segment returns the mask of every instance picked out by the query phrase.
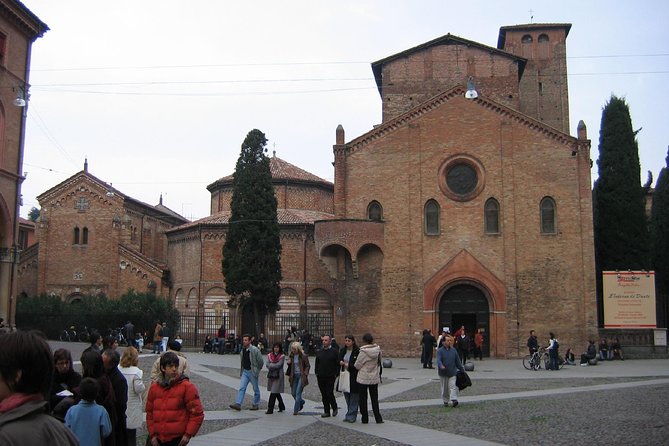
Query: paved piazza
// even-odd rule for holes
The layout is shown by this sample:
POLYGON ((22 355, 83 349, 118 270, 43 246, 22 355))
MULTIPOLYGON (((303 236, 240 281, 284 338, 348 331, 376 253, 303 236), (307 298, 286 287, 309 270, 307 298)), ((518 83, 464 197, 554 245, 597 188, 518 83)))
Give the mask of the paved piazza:
MULTIPOLYGON (((302 396, 308 401, 299 416, 292 416, 293 400, 289 393, 282 394, 288 411, 265 415, 269 393, 265 390, 266 371, 261 372, 261 411, 249 411, 252 395, 250 385, 241 413, 228 408, 238 390, 239 356, 186 352, 192 373, 191 380, 199 389, 205 412, 205 421, 198 435, 191 440, 191 446, 219 445, 238 446, 263 445, 309 446, 324 445, 415 445, 426 446, 449 445, 559 445, 563 444, 640 445, 668 444, 669 430, 669 360, 631 360, 606 362, 587 367, 566 366, 558 372, 525 370, 520 360, 486 360, 475 363, 475 370, 469 374, 474 385, 460 393, 458 408, 444 408, 439 395, 439 382, 435 370, 423 369, 418 359, 392 358, 393 367, 384 369, 379 395, 384 424, 376 425, 372 416, 368 425, 342 422, 343 412, 336 418, 319 418, 323 408, 314 375, 302 396)), ((68 347, 76 360, 86 344, 51 342, 52 348, 68 347)), ((140 358, 140 366, 147 374, 156 356, 145 352, 140 358)), ((345 408, 344 397, 337 393, 340 408, 345 408)), ((138 432, 138 442, 145 439, 145 432, 138 432)))

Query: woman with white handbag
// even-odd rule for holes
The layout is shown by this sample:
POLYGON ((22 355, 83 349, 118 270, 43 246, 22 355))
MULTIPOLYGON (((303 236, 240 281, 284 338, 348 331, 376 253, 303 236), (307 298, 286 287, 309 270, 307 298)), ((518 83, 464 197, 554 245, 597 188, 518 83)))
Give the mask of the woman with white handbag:
POLYGON ((355 341, 354 335, 345 335, 345 348, 340 349, 339 356, 340 374, 338 380, 337 390, 343 392, 347 405, 347 412, 343 421, 352 423, 356 421, 359 404, 359 386, 356 380, 358 371, 354 366, 360 350, 355 341))

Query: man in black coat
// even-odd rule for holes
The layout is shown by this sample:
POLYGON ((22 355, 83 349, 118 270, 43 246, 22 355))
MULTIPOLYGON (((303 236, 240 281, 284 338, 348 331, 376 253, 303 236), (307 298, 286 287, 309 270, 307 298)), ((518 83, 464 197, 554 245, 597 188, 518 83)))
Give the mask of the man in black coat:
POLYGON ((124 335, 126 339, 128 346, 131 346, 136 347, 135 343, 135 339, 134 326, 131 322, 132 321, 127 321, 127 322, 124 326, 124 335))
POLYGON ((527 345, 529 352, 531 356, 534 352, 538 351, 539 347, 538 339, 536 335, 534 330, 530 330, 530 336, 529 336, 527 341, 527 345))
POLYGON ((115 402, 114 406, 116 414, 116 422, 112 427, 114 434, 115 442, 116 446, 127 446, 126 427, 126 415, 128 388, 127 380, 118 368, 120 360, 120 355, 118 351, 113 349, 107 349, 102 354, 102 358, 106 373, 112 385, 115 397, 115 402))
POLYGON ((315 372, 324 407, 324 413, 320 416, 324 418, 331 416, 331 408, 332 410, 332 416, 337 416, 338 408, 334 392, 334 385, 336 378, 339 373, 339 352, 331 346, 331 337, 325 334, 322 338, 322 348, 316 353, 315 372))
POLYGON ((430 329, 424 329, 423 336, 421 341, 422 347, 422 353, 421 357, 423 361, 423 368, 433 368, 433 356, 434 348, 436 344, 436 340, 432 333, 430 329))

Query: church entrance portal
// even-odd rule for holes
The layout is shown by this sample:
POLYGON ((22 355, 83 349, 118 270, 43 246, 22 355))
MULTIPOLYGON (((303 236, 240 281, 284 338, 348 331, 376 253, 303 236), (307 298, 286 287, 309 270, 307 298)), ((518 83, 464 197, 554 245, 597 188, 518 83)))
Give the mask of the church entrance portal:
POLYGON ((440 301, 439 308, 439 331, 444 327, 449 327, 453 334, 459 327, 464 325, 467 333, 473 338, 475 331, 480 328, 484 336, 484 348, 483 355, 488 357, 490 352, 489 306, 487 298, 479 288, 468 284, 458 284, 446 290, 440 301))

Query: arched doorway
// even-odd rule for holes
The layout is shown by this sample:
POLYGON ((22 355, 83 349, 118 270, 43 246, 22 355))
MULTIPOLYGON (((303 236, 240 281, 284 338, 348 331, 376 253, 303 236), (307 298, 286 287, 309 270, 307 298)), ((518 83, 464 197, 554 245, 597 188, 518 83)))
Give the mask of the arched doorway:
POLYGON ((484 336, 484 356, 489 356, 490 348, 490 313, 488 300, 482 290, 477 287, 470 284, 461 283, 453 286, 447 289, 440 300, 439 309, 439 330, 442 327, 450 327, 452 333, 463 324, 467 333, 472 337, 477 329, 481 328, 484 336))

